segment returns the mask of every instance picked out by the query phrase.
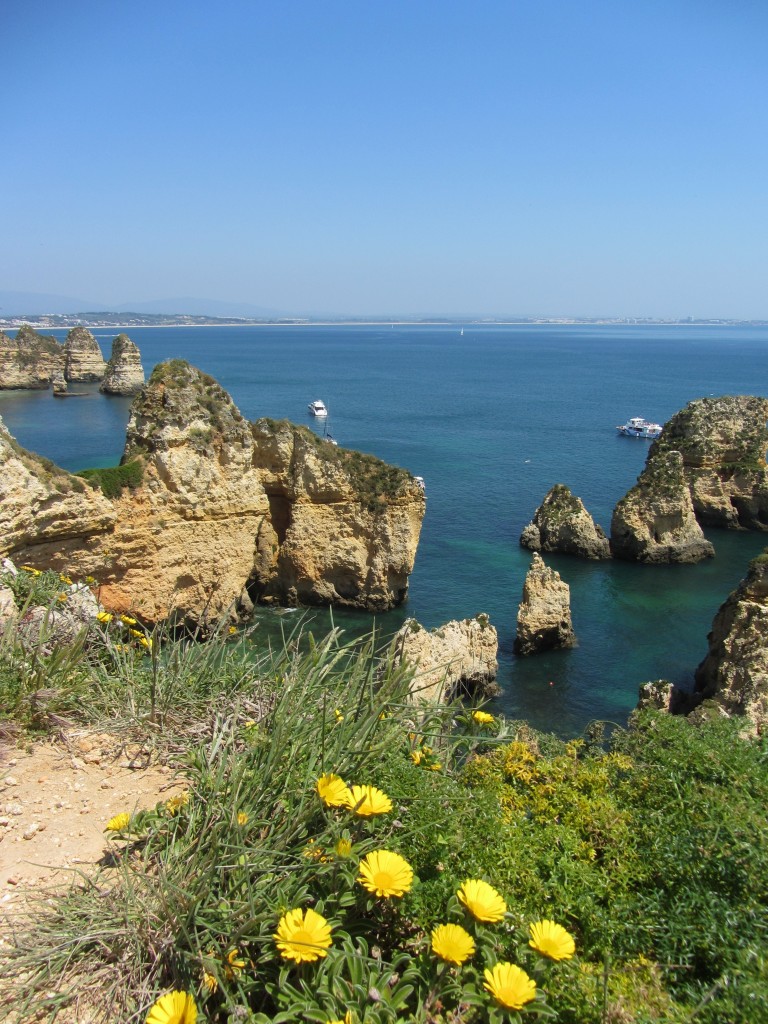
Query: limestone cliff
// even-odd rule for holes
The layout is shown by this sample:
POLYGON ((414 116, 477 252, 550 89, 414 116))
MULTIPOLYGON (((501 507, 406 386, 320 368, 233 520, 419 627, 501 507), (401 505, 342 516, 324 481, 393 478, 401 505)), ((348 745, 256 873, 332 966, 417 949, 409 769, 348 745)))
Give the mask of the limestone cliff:
POLYGON ((524 584, 522 601, 519 606, 517 620, 517 631, 514 646, 515 653, 524 656, 555 648, 565 648, 575 646, 577 641, 573 630, 570 606, 570 589, 557 572, 546 565, 539 554, 534 553, 524 584))
POLYGON ((88 574, 99 580, 99 597, 106 607, 139 613, 149 622, 172 616, 191 624, 214 621, 248 593, 256 599, 346 605, 374 610, 391 607, 405 597, 426 502, 422 491, 410 474, 369 457, 335 448, 307 429, 263 420, 250 425, 215 380, 178 359, 158 366, 132 406, 122 467, 93 473, 112 497, 110 501, 81 480, 27 455, 13 469, 13 487, 0 501, 0 551, 41 568, 50 566, 81 578, 88 574), (61 506, 60 492, 72 490, 82 498, 87 529, 47 528, 45 514, 61 506), (46 472, 55 479, 32 508, 27 495, 35 495, 46 472))
POLYGON ((81 558, 83 552, 96 551, 101 547, 102 538, 114 527, 116 516, 111 503, 99 492, 95 491, 81 479, 60 469, 48 461, 28 452, 16 443, 0 419, 0 557, 13 553, 21 562, 32 561, 42 567, 62 568, 81 558))
POLYGON ((63 373, 65 360, 63 348, 53 337, 39 334, 30 326, 24 325, 18 331, 14 339, 0 331, 0 389, 47 389, 53 377, 63 373))
POLYGON ((705 538, 694 514, 693 506, 683 470, 683 457, 678 451, 666 451, 649 460, 637 483, 617 505, 612 516, 610 546, 614 557, 648 563, 692 563, 714 555, 714 548, 705 538))
POLYGON ((673 449, 682 455, 685 477, 690 490, 696 516, 703 525, 768 531, 768 468, 765 463, 768 446, 768 399, 748 396, 724 396, 694 400, 671 418, 649 451, 648 464, 673 449))
POLYGON ((763 731, 768 723, 768 551, 753 561, 746 576, 717 612, 708 638, 710 650, 696 671, 696 690, 701 699, 710 699, 728 715, 746 716, 756 730, 763 731))
POLYGON ((69 382, 93 382, 102 380, 105 374, 106 366, 101 350, 95 337, 87 328, 79 326, 71 329, 67 334, 64 345, 64 354, 65 358, 64 375, 65 380, 69 382))
POLYGON ((571 493, 570 489, 562 484, 554 484, 535 513, 532 522, 525 527, 520 538, 520 545, 534 551, 560 552, 591 559, 602 559, 611 557, 608 539, 600 526, 596 524, 580 499, 571 493))
POLYGON ((145 383, 145 376, 138 347, 131 340, 126 334, 119 334, 113 341, 111 355, 106 367, 100 391, 110 394, 123 395, 135 395, 145 383))
POLYGON ((408 619, 394 637, 390 649, 390 656, 397 663, 406 663, 415 669, 410 689, 413 700, 448 701, 458 696, 488 697, 498 693, 500 688, 496 685, 498 642, 497 632, 484 613, 473 618, 449 622, 429 632, 414 619, 408 619))

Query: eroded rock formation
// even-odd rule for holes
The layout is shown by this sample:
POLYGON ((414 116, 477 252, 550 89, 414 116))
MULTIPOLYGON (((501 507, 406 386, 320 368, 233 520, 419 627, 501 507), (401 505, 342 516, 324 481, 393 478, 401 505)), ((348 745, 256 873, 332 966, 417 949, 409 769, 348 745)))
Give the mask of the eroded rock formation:
POLYGON ((685 477, 690 490, 696 516, 703 525, 768 531, 768 468, 765 463, 768 446, 768 399, 748 396, 724 396, 694 400, 671 418, 649 451, 648 465, 672 450, 681 452, 685 477))
POLYGON ((768 552, 753 560, 746 576, 717 612, 708 638, 709 650, 696 672, 696 690, 700 699, 712 701, 728 715, 746 716, 756 730, 762 731, 768 723, 768 552))
POLYGON ((332 446, 306 428, 265 420, 249 424, 216 381, 180 360, 159 365, 132 406, 121 470, 101 471, 105 487, 116 495, 110 500, 89 485, 21 450, 6 433, 0 440, 0 470, 6 494, 0 491, 0 551, 35 566, 56 568, 82 580, 87 574, 98 579, 100 600, 111 609, 136 612, 151 622, 173 615, 191 624, 215 620, 247 593, 254 599, 294 603, 339 604, 375 610, 393 607, 405 598, 425 507, 424 493, 409 473, 373 458, 332 446))
POLYGON ((47 389, 54 376, 63 374, 65 359, 62 347, 53 337, 40 334, 27 324, 18 329, 16 337, 12 338, 0 331, 0 389, 47 389))
POLYGON ((683 468, 683 457, 678 451, 665 451, 649 460, 637 483, 617 505, 612 516, 610 546, 614 557, 648 563, 692 563, 714 555, 714 547, 706 539, 696 519, 683 468))
POLYGON ((145 382, 145 376, 138 347, 131 340, 126 334, 120 334, 113 340, 111 355, 107 364, 100 390, 105 393, 119 395, 134 395, 141 389, 145 382))
POLYGON ((499 688, 495 682, 497 671, 498 638, 496 629, 491 625, 487 615, 482 613, 472 618, 461 621, 451 621, 431 631, 425 629, 414 619, 408 619, 394 637, 391 646, 391 655, 397 663, 406 663, 416 669, 411 684, 411 699, 440 702, 464 695, 483 698, 498 694, 499 688))
POLYGON ((571 493, 570 489, 562 484, 556 484, 550 490, 537 510, 532 521, 523 530, 520 539, 521 546, 537 551, 558 552, 576 555, 588 559, 602 559, 611 557, 609 542, 602 528, 596 524, 580 499, 571 493))
POLYGON ((93 382, 103 380, 106 370, 106 365, 101 350, 95 337, 87 328, 79 326, 71 329, 67 334, 64 345, 64 355, 65 359, 64 374, 65 380, 69 382, 93 382))
POLYGON ((570 605, 570 589, 557 572, 546 565, 538 553, 534 553, 524 584, 522 601, 518 609, 516 637, 514 647, 515 653, 526 656, 550 649, 574 647, 577 643, 572 624, 570 605))

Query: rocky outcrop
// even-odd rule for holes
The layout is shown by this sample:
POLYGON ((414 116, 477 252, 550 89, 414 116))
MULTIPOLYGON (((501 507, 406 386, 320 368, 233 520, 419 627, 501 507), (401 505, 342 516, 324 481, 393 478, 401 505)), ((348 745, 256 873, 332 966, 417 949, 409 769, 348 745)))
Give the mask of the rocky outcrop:
POLYGON ((649 460, 637 483, 617 505, 612 516, 610 546, 614 557, 648 563, 692 563, 714 555, 714 548, 706 539, 696 519, 683 468, 683 456, 677 451, 666 451, 649 460))
POLYGON ((672 450, 681 452, 686 481, 690 490, 696 516, 703 525, 768 531, 768 468, 765 463, 768 446, 768 399, 748 396, 723 396, 694 400, 671 418, 649 451, 648 464, 672 450))
POLYGON ((516 654, 526 656, 550 649, 574 647, 577 643, 572 624, 570 605, 570 589, 557 572, 546 565, 540 555, 534 553, 524 584, 522 601, 518 609, 516 638, 514 648, 516 654))
POLYGON ((717 612, 708 638, 709 651, 695 672, 695 689, 701 700, 710 700, 728 715, 745 716, 757 731, 763 731, 768 723, 768 552, 753 560, 746 576, 717 612))
POLYGON ((429 632, 414 619, 407 619, 392 641, 389 654, 395 663, 409 665, 415 670, 410 689, 412 699, 438 702, 451 700, 459 696, 488 697, 501 692, 496 684, 498 643, 497 631, 490 623, 488 616, 482 613, 473 618, 449 622, 429 632))
POLYGON ((65 360, 62 346, 52 337, 39 334, 30 325, 24 325, 18 331, 14 339, 0 331, 0 389, 47 389, 54 375, 63 373, 65 360))
POLYGON ((135 395, 143 386, 145 382, 145 376, 138 347, 124 334, 120 334, 113 340, 111 356, 107 364, 103 380, 99 390, 105 393, 119 395, 135 395))
POLYGON ((79 326, 73 328, 68 332, 64 345, 64 354, 65 358, 64 375, 65 380, 69 382, 93 382, 102 380, 105 376, 106 366, 101 350, 95 337, 87 328, 79 326))
POLYGON ((602 528, 596 524, 580 499, 571 493, 570 489, 562 484, 556 484, 550 490, 537 510, 532 521, 523 530, 520 539, 520 545, 534 551, 561 552, 589 559, 602 559, 611 557, 609 542, 602 528))
POLYGON ((250 424, 215 380, 179 360, 159 365, 132 405, 122 468, 99 472, 103 487, 115 496, 109 500, 82 481, 23 452, 8 436, 0 452, 0 556, 9 553, 33 566, 55 568, 81 580, 88 574, 98 579, 100 600, 109 609, 139 613, 148 622, 173 616, 191 625, 215 621, 241 599, 339 605, 375 610, 389 608, 405 599, 425 507, 424 493, 409 472, 331 445, 306 428, 265 420, 250 424), (81 503, 87 530, 73 504, 69 534, 58 512, 74 494, 81 503), (15 460, 6 481, 2 459, 15 460), (41 497, 30 505, 26 491, 41 497))

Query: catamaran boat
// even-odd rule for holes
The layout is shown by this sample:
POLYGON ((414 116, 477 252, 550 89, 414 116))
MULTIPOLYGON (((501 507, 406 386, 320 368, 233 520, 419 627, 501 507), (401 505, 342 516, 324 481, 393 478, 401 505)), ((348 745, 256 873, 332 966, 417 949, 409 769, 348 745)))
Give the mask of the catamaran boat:
POLYGON ((316 400, 308 404, 308 409, 311 414, 317 417, 326 417, 328 414, 328 410, 322 401, 316 400))
POLYGON ((658 438, 662 431, 662 425, 648 421, 640 417, 632 417, 623 425, 617 426, 617 430, 624 436, 653 439, 658 438))

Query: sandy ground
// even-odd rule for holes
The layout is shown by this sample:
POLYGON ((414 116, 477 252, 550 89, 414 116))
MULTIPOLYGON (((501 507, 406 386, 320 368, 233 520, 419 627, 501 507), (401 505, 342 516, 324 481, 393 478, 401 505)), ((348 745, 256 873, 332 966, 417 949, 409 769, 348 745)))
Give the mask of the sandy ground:
POLYGON ((124 749, 114 735, 70 733, 62 743, 39 743, 24 749, 6 745, 0 748, 0 917, 21 899, 30 887, 66 884, 72 877, 71 869, 88 873, 94 869, 107 851, 109 844, 104 832, 105 823, 119 812, 151 807, 182 789, 168 766, 145 763, 150 759, 140 751, 124 749))

